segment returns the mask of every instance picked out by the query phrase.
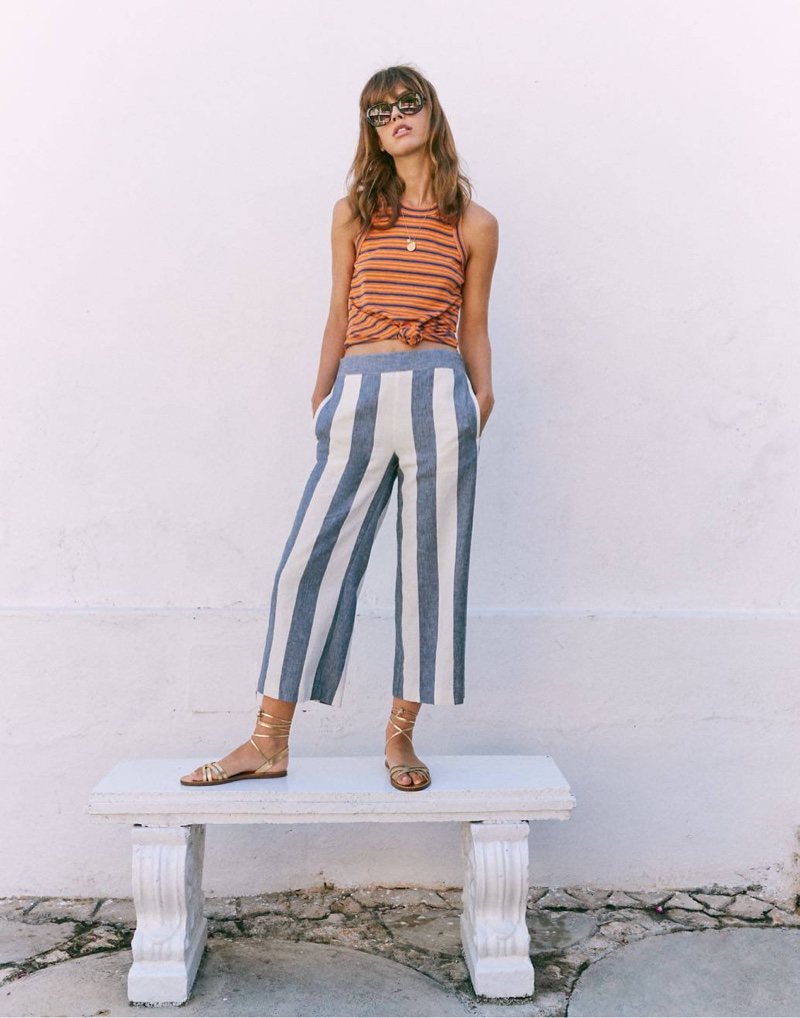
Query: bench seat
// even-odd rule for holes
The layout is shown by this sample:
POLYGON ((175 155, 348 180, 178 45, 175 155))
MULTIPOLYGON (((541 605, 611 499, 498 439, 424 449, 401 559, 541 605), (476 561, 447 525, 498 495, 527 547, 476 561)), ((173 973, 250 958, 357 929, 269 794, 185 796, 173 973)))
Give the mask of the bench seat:
POLYGON ((132 1003, 181 1003, 188 999, 206 941, 202 880, 206 824, 399 822, 406 823, 456 821, 462 824, 462 849, 465 868, 461 930, 464 953, 476 993, 490 997, 528 996, 534 992, 525 911, 528 888, 528 825, 531 820, 567 819, 576 803, 566 781, 551 758, 544 756, 452 756, 426 756, 432 776, 431 787, 415 793, 392 789, 382 757, 291 757, 288 775, 279 779, 239 781, 217 787, 189 788, 180 785, 178 778, 206 761, 190 759, 127 760, 118 764, 91 792, 87 810, 95 821, 133 825, 133 891, 137 920, 128 990, 132 1003))

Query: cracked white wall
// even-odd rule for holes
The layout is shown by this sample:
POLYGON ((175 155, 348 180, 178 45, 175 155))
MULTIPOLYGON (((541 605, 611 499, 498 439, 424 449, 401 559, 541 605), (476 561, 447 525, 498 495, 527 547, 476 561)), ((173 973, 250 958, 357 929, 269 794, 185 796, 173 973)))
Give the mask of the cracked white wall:
MULTIPOLYGON (((472 579, 468 690, 463 708, 426 710, 416 736, 420 753, 549 752, 572 782, 579 804, 570 823, 537 825, 532 841, 533 882, 638 888, 758 882, 787 895, 797 886, 798 688, 798 461, 798 73, 793 52, 800 16, 794 3, 436 3, 411 22, 361 1, 240 4, 194 2, 57 5, 19 0, 0 8, 1 126, 8 150, 3 191, 3 373, 0 518, 4 808, 15 830, 4 842, 0 893, 117 894, 128 891, 128 832, 92 826, 82 811, 88 790, 122 756, 219 756, 248 735, 272 578, 314 453, 309 402, 328 299, 328 223, 355 145, 357 94, 370 72, 386 63, 414 59, 436 84, 481 201, 500 218, 501 251, 491 305, 497 407, 482 442, 472 579)), ((459 881, 457 829, 348 828, 210 831, 208 889, 218 894, 332 883, 459 881)), ((293 754, 380 754, 390 694, 394 554, 391 516, 380 535, 366 581, 343 709, 305 706, 294 729, 293 754)))

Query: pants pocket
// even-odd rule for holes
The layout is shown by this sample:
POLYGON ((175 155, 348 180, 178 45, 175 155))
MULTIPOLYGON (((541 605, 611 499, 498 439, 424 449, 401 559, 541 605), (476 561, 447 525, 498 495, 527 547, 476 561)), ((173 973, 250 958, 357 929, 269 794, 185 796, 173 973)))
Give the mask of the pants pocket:
POLYGON ((333 396, 333 389, 322 399, 315 412, 312 419, 312 429, 316 432, 316 426, 320 413, 333 396))

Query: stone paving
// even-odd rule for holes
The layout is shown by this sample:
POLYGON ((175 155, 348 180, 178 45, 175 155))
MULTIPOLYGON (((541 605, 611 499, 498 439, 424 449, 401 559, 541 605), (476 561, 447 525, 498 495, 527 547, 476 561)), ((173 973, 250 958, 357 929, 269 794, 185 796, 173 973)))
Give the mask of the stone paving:
MULTIPOLYGON (((799 903, 774 900, 757 886, 722 888, 717 886, 648 892, 592 889, 581 887, 531 888, 527 912, 537 989, 532 999, 485 1000, 474 995, 460 948, 461 889, 425 889, 373 887, 342 889, 327 887, 206 901, 210 939, 220 942, 246 938, 269 938, 346 947, 394 961, 433 978, 475 1015, 566 1016, 570 995, 584 969, 629 942, 678 932, 737 927, 800 927, 799 903)), ((136 919, 131 900, 20 898, 0 900, 0 986, 66 960, 129 948, 136 919)))

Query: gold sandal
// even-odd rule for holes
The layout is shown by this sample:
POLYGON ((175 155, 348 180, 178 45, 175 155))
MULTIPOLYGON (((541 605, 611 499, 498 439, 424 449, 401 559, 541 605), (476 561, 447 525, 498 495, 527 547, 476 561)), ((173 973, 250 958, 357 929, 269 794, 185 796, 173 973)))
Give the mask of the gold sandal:
MULTIPOLYGON (((390 767, 387 758, 384 763, 390 772, 390 781, 392 786, 402 791, 415 791, 427 788, 431 783, 431 777, 429 769, 423 764, 412 765, 396 765, 390 767), (416 772, 423 774, 427 780, 420 784, 402 784, 396 781, 396 777, 405 774, 416 772)), ((418 713, 412 713, 404 708, 400 708, 395 711, 390 712, 390 724, 395 728, 395 732, 386 740, 386 744, 398 735, 403 735, 411 742, 411 736, 409 732, 413 729, 418 713), (413 718, 407 728, 401 728, 396 721, 405 721, 408 725, 408 718, 405 714, 412 714, 413 718)))
POLYGON ((262 728, 276 734, 261 734, 255 732, 249 741, 266 762, 253 771, 241 772, 229 777, 218 761, 202 765, 201 769, 202 777, 201 781, 188 781, 181 777, 180 783, 185 786, 197 786, 216 785, 253 778, 263 779, 283 777, 287 775, 287 770, 271 773, 262 773, 288 754, 288 745, 268 759, 254 740, 282 736, 288 740, 291 722, 259 709, 256 724, 257 728, 262 728), (262 721, 263 717, 271 718, 274 723, 262 721))

